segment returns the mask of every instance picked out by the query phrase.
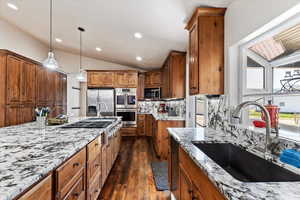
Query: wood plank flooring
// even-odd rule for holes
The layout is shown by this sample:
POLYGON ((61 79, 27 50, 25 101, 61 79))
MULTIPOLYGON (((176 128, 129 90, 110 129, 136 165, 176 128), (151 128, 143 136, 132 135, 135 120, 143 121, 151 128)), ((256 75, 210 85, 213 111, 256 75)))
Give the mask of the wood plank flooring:
POLYGON ((156 190, 151 168, 151 162, 156 160, 153 150, 151 142, 146 138, 123 138, 120 152, 117 160, 114 165, 112 170, 102 190, 99 200, 170 200, 170 191, 158 191, 156 190))

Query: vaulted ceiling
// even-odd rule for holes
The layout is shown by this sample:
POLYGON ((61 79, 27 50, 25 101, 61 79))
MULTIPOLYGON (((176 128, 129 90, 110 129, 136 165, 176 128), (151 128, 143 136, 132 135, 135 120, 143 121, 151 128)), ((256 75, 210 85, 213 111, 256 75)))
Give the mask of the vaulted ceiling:
MULTIPOLYGON (((187 47, 188 35, 184 28, 188 20, 197 6, 207 6, 226 7, 234 0, 105 0, 54 0, 54 37, 62 39, 61 43, 55 42, 55 48, 74 53, 78 53, 79 47, 79 34, 77 30, 78 25, 84 27, 86 31, 83 36, 84 40, 84 54, 90 57, 104 60, 126 65, 148 69, 160 67, 170 50, 185 51, 187 47), (140 32, 143 36, 142 40, 134 38, 134 32, 140 32), (142 61, 135 60, 137 56, 143 57, 142 61), (99 52, 94 49, 99 46, 103 51, 99 52)), ((47 45, 49 41, 49 0, 0 0, 0 16, 10 23, 13 24, 47 45), (11 1, 18 6, 19 10, 16 11, 7 7, 7 1, 11 1)))

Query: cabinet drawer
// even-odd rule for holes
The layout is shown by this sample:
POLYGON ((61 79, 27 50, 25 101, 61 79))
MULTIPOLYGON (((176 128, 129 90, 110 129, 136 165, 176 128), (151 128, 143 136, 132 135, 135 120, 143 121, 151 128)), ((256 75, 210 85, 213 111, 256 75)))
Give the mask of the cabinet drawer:
POLYGON ((18 199, 19 200, 51 200, 52 198, 52 175, 50 175, 47 177, 31 189, 18 199))
POLYGON ((136 136, 137 128, 133 127, 131 128, 123 128, 121 129, 122 133, 122 136, 136 136))
POLYGON ((100 173, 101 171, 101 159, 100 161, 101 157, 99 153, 98 156, 94 159, 96 160, 90 161, 88 162, 87 167, 87 176, 88 184, 90 184, 95 175, 100 173))
POLYGON ((85 198, 85 190, 84 177, 84 173, 82 173, 78 180, 75 184, 71 189, 63 200, 84 200, 85 198))
POLYGON ((98 137, 89 144, 88 143, 87 150, 87 161, 91 161, 95 160, 96 156, 98 156, 101 151, 101 138, 100 136, 98 137))
POLYGON ((97 200, 101 190, 101 186, 100 177, 98 173, 97 175, 93 180, 93 181, 89 186, 88 190, 87 191, 87 200, 97 200))
POLYGON ((82 150, 71 158, 71 159, 67 161, 60 167, 56 170, 57 175, 56 180, 56 191, 59 195, 61 197, 65 196, 66 194, 71 188, 78 179, 82 172, 85 168, 86 160, 86 150, 85 148, 82 150))

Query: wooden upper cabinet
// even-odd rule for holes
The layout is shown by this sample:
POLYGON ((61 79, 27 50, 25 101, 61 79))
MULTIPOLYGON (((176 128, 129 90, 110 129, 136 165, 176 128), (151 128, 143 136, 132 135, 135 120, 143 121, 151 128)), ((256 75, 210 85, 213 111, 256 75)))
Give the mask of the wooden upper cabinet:
POLYGON ((138 84, 138 73, 134 71, 89 71, 88 74, 88 87, 97 87, 102 88, 100 87, 113 88, 127 88, 127 87, 131 88, 136 88, 138 84))
MULTIPOLYGON (((46 75, 47 75, 47 77, 48 91, 46 91, 47 99, 47 104, 49 105, 53 105, 55 104, 56 92, 56 80, 57 72, 53 71, 48 71, 46 75)), ((42 88, 45 90, 45 87, 42 88)))
POLYGON ((115 87, 122 88, 127 87, 128 81, 126 79, 126 73, 124 72, 115 72, 114 76, 115 78, 115 87))
POLYGON ((22 103, 35 104, 36 100, 36 65, 29 62, 24 62, 21 68, 21 84, 20 89, 21 87, 20 94, 20 98, 22 103))
POLYGON ((165 62, 162 71, 163 71, 162 78, 163 76, 162 92, 161 96, 164 98, 184 98, 185 96, 185 86, 186 74, 185 76, 186 68, 186 52, 171 51, 165 62))
POLYGON ((20 81, 21 74, 21 70, 23 62, 22 60, 16 57, 9 55, 7 57, 7 86, 6 93, 7 104, 12 104, 19 103, 20 101, 20 87, 21 79, 20 81))
POLYGON ((211 95, 224 93, 224 17, 226 9, 224 8, 198 8, 195 12, 188 24, 186 28, 190 33, 189 43, 190 55, 189 61, 190 69, 190 95, 201 94, 211 94, 211 95))
POLYGON ((46 68, 39 66, 36 71, 36 90, 37 104, 40 105, 47 104, 47 93, 48 91, 44 88, 49 88, 48 76, 47 73, 48 73, 46 68))
POLYGON ((144 99, 144 95, 145 81, 145 73, 140 73, 138 76, 138 83, 137 98, 140 99, 144 99))
POLYGON ((190 43, 189 50, 190 48, 189 55, 189 74, 190 94, 193 95, 198 94, 199 92, 199 75, 198 56, 198 25, 196 22, 191 29, 189 35, 190 33, 189 42, 190 43))
POLYGON ((127 87, 132 88, 136 88, 138 85, 138 73, 136 72, 128 72, 127 74, 126 72, 127 87))
POLYGON ((63 105, 63 97, 64 93, 63 88, 64 81, 63 78, 64 80, 64 75, 60 73, 57 72, 55 75, 55 95, 56 93, 55 98, 55 105, 61 105, 59 106, 63 105))
POLYGON ((114 85, 114 76, 113 72, 88 72, 88 86, 91 87, 113 87, 114 85))
POLYGON ((145 79, 145 87, 148 88, 157 88, 161 87, 162 83, 161 71, 159 70, 154 71, 146 72, 145 79))

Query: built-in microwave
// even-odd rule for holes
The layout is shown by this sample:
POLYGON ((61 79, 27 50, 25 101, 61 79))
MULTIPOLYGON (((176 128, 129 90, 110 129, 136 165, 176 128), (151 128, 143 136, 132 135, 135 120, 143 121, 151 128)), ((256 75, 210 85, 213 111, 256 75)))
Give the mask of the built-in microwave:
POLYGON ((145 88, 144 91, 144 98, 147 99, 160 99, 161 95, 161 91, 160 88, 145 88))

